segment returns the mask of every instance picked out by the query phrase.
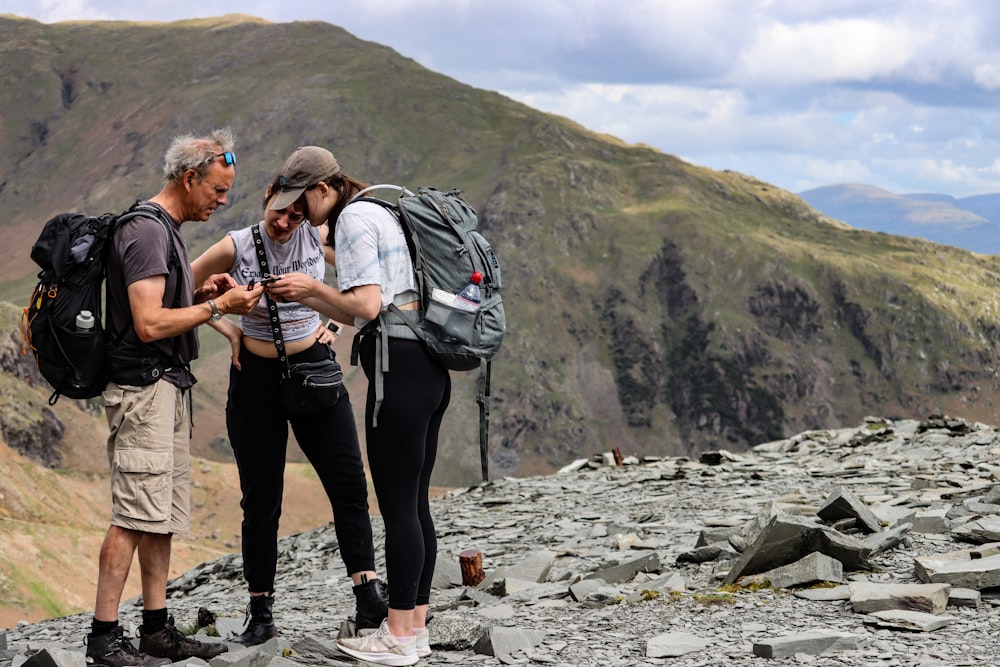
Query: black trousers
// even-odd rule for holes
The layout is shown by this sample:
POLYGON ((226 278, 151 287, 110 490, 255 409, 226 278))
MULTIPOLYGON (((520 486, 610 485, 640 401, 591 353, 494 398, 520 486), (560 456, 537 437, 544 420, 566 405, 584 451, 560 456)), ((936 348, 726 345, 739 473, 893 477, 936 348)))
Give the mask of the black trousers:
MULTIPOLYGON (((280 408, 278 394, 282 365, 278 360, 259 357, 243 349, 240 355, 241 370, 231 367, 226 417, 228 433, 239 471, 242 496, 242 550, 245 578, 251 592, 273 592, 277 564, 277 539, 283 492, 285 461, 289 423, 302 450, 316 471, 332 507, 339 548, 348 573, 374 569, 374 549, 367 497, 367 485, 352 408, 346 389, 336 405, 325 411, 303 415, 286 415, 280 408)), ((289 358, 290 363, 318 360, 328 353, 326 345, 318 344, 289 358)))
POLYGON ((423 344, 418 341, 389 338, 388 353, 390 371, 384 374, 384 397, 378 416, 378 428, 371 426, 375 399, 374 370, 375 336, 366 336, 361 340, 360 354, 361 364, 369 381, 366 409, 366 444, 370 472, 385 526, 385 546, 389 607, 395 609, 413 609, 415 605, 428 605, 437 552, 436 534, 429 508, 428 490, 437 452, 438 438, 442 418, 450 401, 451 383, 449 373, 429 356, 423 344))

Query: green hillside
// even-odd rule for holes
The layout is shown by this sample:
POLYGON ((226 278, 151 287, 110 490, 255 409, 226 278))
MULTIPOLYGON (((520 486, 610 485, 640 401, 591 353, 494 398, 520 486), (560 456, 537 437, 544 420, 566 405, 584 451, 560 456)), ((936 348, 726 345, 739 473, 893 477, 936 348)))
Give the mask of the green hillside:
MULTIPOLYGON (((912 239, 853 230, 820 215, 795 196, 748 176, 699 168, 645 146, 634 146, 427 70, 387 48, 357 39, 335 26, 314 22, 272 24, 241 16, 164 24, 112 23, 44 24, 0 16, 0 204, 7 213, 0 222, 1 299, 25 302, 36 269, 26 255, 42 221, 63 210, 111 211, 158 190, 161 155, 173 135, 229 124, 238 136, 238 174, 230 205, 207 222, 184 225, 194 255, 230 229, 256 221, 262 188, 296 145, 317 144, 331 148, 347 171, 367 181, 464 189, 502 263, 510 331, 493 373, 492 462, 494 475, 538 473, 611 448, 642 455, 739 448, 804 430, 855 423, 868 414, 919 416, 938 411, 996 423, 998 339, 995 259, 912 239)), ((474 483, 479 471, 474 377, 457 376, 437 470, 439 484, 474 483)), ((211 332, 206 332, 205 379, 196 410, 196 445, 204 448, 226 434, 212 417, 224 403, 225 353, 211 332)), ((363 402, 363 380, 355 372, 350 378, 356 408, 363 402)))

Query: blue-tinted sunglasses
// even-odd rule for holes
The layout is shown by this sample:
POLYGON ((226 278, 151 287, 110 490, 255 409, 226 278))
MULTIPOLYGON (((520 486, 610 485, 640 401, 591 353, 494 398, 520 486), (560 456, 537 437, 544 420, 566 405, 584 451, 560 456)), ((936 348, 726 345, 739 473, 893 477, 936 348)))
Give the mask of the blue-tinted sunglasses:
POLYGON ((236 158, 235 153, 228 151, 222 153, 211 155, 202 162, 201 165, 206 165, 218 158, 224 158, 226 166, 232 166, 236 164, 236 158))

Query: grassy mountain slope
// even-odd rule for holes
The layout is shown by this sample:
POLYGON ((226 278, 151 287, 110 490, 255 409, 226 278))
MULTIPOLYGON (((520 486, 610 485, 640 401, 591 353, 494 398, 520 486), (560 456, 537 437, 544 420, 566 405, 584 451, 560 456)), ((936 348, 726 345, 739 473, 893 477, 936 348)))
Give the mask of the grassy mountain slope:
MULTIPOLYGON (((184 225, 194 255, 231 228, 257 220, 261 189, 294 146, 309 143, 330 146, 348 172, 370 181, 463 188, 503 264, 509 332, 493 370, 492 473, 539 473, 610 447, 641 454, 676 453, 752 444, 810 428, 855 423, 866 414, 909 415, 943 410, 971 419, 995 421, 998 263, 990 258, 918 240, 859 231, 820 215, 796 196, 747 176, 697 167, 647 147, 633 146, 424 69, 384 47, 358 40, 339 28, 321 23, 270 24, 241 16, 166 24, 78 23, 46 25, 0 17, 0 120, 0 204, 10 214, 0 222, 0 259, 6 266, 0 298, 23 303, 35 268, 25 256, 41 222, 59 211, 122 209, 132 197, 157 191, 159 159, 171 136, 228 123, 238 134, 239 171, 230 205, 207 222, 184 225)), ((475 377, 457 375, 436 474, 439 484, 475 482, 478 471, 475 377)), ((226 359, 218 337, 206 331, 204 356, 195 370, 206 380, 196 398, 197 445, 204 449, 225 435, 221 425, 226 359)), ((350 380, 357 408, 363 401, 363 380, 355 371, 350 380)))

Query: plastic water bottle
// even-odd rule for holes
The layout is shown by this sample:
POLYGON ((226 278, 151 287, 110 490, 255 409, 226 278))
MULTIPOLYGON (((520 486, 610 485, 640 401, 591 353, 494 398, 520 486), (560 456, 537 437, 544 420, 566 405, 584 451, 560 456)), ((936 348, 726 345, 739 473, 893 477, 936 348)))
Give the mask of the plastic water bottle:
POLYGON ((89 334, 94 331, 95 323, 95 319, 90 310, 81 310, 76 317, 76 327, 77 333, 85 334, 89 334))
POLYGON ((462 310, 475 311, 478 309, 481 302, 481 290, 480 285, 482 281, 482 274, 476 270, 470 278, 469 282, 459 293, 455 298, 454 305, 462 310))

